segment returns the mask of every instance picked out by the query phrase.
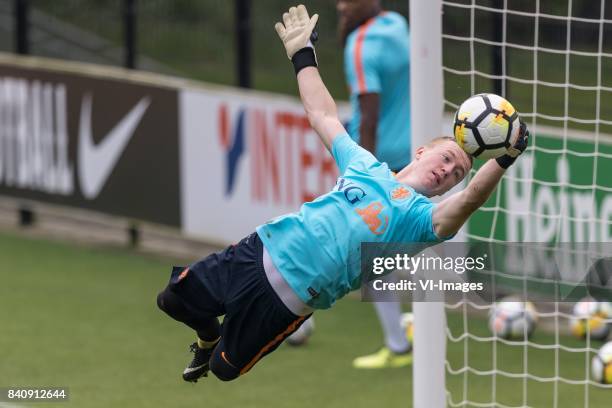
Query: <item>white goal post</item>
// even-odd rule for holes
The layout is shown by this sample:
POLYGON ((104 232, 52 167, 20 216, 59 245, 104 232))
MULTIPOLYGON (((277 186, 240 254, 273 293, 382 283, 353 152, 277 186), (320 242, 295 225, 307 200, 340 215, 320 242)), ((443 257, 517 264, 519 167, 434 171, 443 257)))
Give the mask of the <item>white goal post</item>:
MULTIPOLYGON (((442 0, 412 0, 410 6, 411 52, 410 58, 411 120, 411 130, 412 146, 424 145, 432 136, 431 124, 443 122, 442 28, 442 0)), ((415 319, 414 348, 413 383, 413 403, 415 408, 441 408, 446 407, 445 366, 446 325, 444 304, 440 302, 413 302, 413 310, 415 319)))

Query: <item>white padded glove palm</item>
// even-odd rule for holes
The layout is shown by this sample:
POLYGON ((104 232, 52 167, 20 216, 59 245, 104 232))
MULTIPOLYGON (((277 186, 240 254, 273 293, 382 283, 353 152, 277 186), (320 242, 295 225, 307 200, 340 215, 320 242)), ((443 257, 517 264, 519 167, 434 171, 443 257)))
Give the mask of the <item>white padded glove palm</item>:
POLYGON ((294 54, 301 49, 313 45, 310 42, 310 37, 315 27, 318 20, 318 13, 310 17, 304 5, 299 5, 296 7, 291 7, 288 12, 283 14, 283 23, 277 22, 275 26, 276 31, 282 41, 287 53, 288 58, 291 60, 294 54))

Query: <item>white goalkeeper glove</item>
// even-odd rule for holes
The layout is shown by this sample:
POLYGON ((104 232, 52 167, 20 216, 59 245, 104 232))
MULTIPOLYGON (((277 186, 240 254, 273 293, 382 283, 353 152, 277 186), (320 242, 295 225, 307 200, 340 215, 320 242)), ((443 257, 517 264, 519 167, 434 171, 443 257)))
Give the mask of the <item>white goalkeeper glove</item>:
POLYGON ((310 17, 304 5, 299 5, 296 7, 291 7, 289 11, 283 14, 283 23, 277 22, 275 26, 276 31, 282 41, 287 53, 288 58, 293 61, 293 57, 301 50, 307 47, 314 48, 310 39, 319 17, 317 13, 310 17))

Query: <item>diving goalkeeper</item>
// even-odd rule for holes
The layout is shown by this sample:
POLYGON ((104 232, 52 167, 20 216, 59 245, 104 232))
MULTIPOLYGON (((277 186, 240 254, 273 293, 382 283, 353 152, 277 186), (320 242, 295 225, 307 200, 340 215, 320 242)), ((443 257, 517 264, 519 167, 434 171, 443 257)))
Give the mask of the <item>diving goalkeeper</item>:
POLYGON ((319 75, 314 48, 310 40, 319 15, 309 16, 304 6, 300 5, 283 14, 283 23, 277 23, 275 28, 295 69, 300 94, 309 122, 336 161, 341 176, 332 191, 301 206, 299 212, 279 217, 257 228, 255 232, 221 252, 212 254, 188 267, 175 267, 166 288, 157 297, 158 306, 170 316, 195 330, 197 337, 191 348, 195 355, 183 374, 183 380, 194 382, 211 371, 221 380, 232 380, 247 372, 263 357, 273 351, 317 309, 327 309, 350 291, 360 288, 360 246, 362 242, 427 242, 433 245, 454 235, 473 212, 485 202, 507 169, 527 145, 528 133, 524 124, 512 153, 484 163, 465 189, 434 205, 428 198, 443 194, 462 180, 471 168, 472 160, 451 137, 440 137, 416 149, 414 160, 396 174, 350 138, 339 121, 335 104, 319 75), (218 316, 225 316, 221 326, 218 321, 218 316))

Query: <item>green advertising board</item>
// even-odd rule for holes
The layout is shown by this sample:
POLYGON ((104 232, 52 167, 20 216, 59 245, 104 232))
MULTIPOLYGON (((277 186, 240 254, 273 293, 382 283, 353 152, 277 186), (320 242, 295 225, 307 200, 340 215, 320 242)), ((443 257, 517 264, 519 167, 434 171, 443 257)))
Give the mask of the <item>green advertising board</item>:
POLYGON ((474 240, 491 239, 509 242, 612 242, 612 137, 600 135, 597 142, 594 134, 582 132, 569 133, 565 139, 559 130, 547 129, 533 134, 530 140, 531 149, 510 168, 501 185, 492 195, 483 208, 471 217, 468 226, 469 236, 474 240))
MULTIPOLYGON (((590 133, 568 131, 565 138, 562 131, 552 128, 542 128, 532 133, 530 150, 511 167, 498 188, 483 207, 471 217, 468 226, 469 241, 564 243, 592 243, 589 247, 597 253, 602 249, 606 252, 609 245, 595 245, 595 243, 612 243, 612 138, 607 135, 596 136, 590 133)), ((572 250, 556 251, 556 258, 561 254, 565 258, 561 261, 540 256, 525 260, 525 254, 507 251, 506 261, 495 265, 495 272, 487 277, 481 276, 476 280, 496 279, 499 289, 508 292, 524 291, 528 287, 538 286, 543 292, 550 294, 553 285, 559 291, 559 272, 565 275, 562 280, 572 287, 581 282, 592 281, 595 277, 589 275, 592 268, 593 253, 588 256, 572 254, 572 250), (564 265, 561 272, 558 265, 564 265)), ((612 283, 611 277, 598 275, 602 285, 606 286, 612 283)), ((598 253, 603 257, 612 257, 612 253, 598 253)))

